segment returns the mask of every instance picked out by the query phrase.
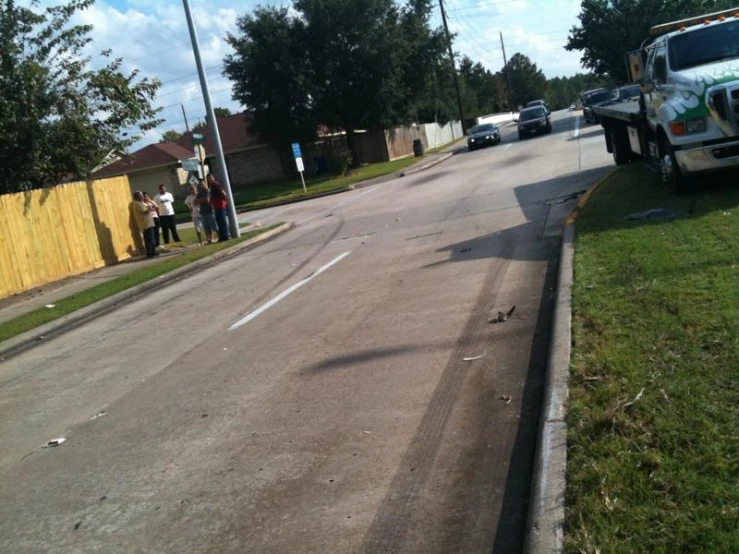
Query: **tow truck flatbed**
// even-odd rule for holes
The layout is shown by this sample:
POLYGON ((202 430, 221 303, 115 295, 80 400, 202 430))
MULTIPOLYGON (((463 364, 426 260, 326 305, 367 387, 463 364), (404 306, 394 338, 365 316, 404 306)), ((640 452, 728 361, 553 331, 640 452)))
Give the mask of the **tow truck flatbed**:
POLYGON ((593 110, 601 119, 606 118, 611 118, 623 121, 629 123, 636 123, 642 121, 644 117, 638 101, 630 100, 610 103, 594 106, 593 110))

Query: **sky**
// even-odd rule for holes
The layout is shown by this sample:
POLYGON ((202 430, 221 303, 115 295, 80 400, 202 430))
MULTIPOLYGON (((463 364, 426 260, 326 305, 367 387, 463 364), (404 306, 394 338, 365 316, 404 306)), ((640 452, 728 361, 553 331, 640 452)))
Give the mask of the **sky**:
MULTIPOLYGON (((102 64, 106 60, 98 55, 103 50, 112 48, 113 56, 123 58, 125 70, 137 69, 142 77, 158 78, 163 83, 154 104, 163 108, 160 117, 166 121, 158 128, 148 132, 131 150, 159 140, 163 132, 172 129, 184 131, 183 105, 190 125, 204 118, 205 110, 181 0, 97 0, 93 7, 79 14, 75 21, 93 25, 89 54, 93 57, 92 64, 102 64)), ((548 77, 568 76, 580 71, 579 54, 563 50, 569 29, 578 23, 580 0, 445 0, 450 30, 457 35, 454 46, 456 51, 482 63, 494 72, 504 65, 498 32, 503 32, 508 59, 517 51, 529 56, 548 77)), ((222 75, 222 60, 231 50, 225 40, 227 33, 235 31, 238 17, 250 12, 258 5, 290 5, 289 0, 190 0, 214 106, 226 107, 237 113, 243 108, 231 99, 229 80, 222 75)), ((56 5, 62 0, 42 0, 41 5, 56 5)), ((441 26, 441 18, 437 10, 433 24, 441 26)))

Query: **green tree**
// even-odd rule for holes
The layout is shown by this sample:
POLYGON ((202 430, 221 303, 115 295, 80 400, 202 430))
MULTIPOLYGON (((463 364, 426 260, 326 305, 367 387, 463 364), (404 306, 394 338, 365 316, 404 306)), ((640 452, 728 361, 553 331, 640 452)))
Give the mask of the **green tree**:
POLYGON ((275 146, 283 157, 287 157, 290 143, 312 140, 316 136, 317 126, 314 110, 312 83, 306 44, 306 31, 303 23, 299 18, 291 16, 288 8, 260 7, 253 14, 240 17, 237 22, 238 34, 228 34, 227 42, 234 48, 234 53, 226 56, 224 73, 233 83, 233 98, 248 109, 251 116, 250 129, 275 146))
POLYGON ((176 141, 182 137, 182 133, 173 129, 171 129, 164 132, 160 141, 160 143, 172 142, 176 141))
POLYGON ((215 107, 214 109, 214 113, 216 118, 226 117, 232 115, 232 113, 229 108, 219 107, 215 107))
POLYGON ((533 100, 542 98, 546 90, 547 81, 542 71, 526 56, 520 53, 516 53, 510 59, 504 69, 507 73, 510 80, 514 105, 524 105, 528 102, 533 100))
POLYGON ((90 68, 90 58, 83 55, 83 50, 90 42, 91 25, 74 25, 70 23, 76 13, 93 6, 94 0, 68 0, 65 4, 41 9, 33 2, 30 8, 17 5, 13 0, 0 0, 0 157, 3 161, 3 170, 0 174, 0 193, 9 193, 34 187, 55 185, 65 177, 85 178, 111 150, 124 150, 141 137, 130 129, 145 131, 156 127, 160 123, 151 104, 160 82, 146 79, 138 80, 136 71, 125 75, 121 70, 122 59, 110 59, 110 51, 103 52, 102 57, 110 60, 101 69, 90 68))
POLYGON ((733 7, 735 2, 727 0, 582 0, 579 26, 572 27, 565 49, 582 52, 581 62, 584 67, 590 69, 598 76, 608 76, 619 82, 627 82, 627 74, 625 56, 628 51, 638 49, 642 43, 649 35, 649 30, 652 26, 733 7))

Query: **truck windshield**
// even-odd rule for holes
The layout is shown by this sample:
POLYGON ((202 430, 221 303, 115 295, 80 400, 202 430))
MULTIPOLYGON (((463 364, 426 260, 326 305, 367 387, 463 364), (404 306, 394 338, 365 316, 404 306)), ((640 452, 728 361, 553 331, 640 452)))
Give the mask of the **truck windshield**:
POLYGON ((734 20, 723 24, 714 24, 701 29, 674 36, 669 41, 669 54, 670 66, 673 71, 679 71, 706 64, 739 57, 739 21, 734 20))

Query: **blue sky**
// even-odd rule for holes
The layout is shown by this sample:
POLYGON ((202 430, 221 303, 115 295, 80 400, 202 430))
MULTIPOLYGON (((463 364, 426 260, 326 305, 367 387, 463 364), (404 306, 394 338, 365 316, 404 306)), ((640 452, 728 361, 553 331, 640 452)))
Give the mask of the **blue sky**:
MULTIPOLYGON (((166 121, 161 127, 148 133, 137 147, 160 140, 161 133, 169 129, 184 130, 181 104, 185 108, 190 125, 204 117, 204 108, 181 0, 98 0, 94 6, 79 16, 79 20, 93 25, 91 56, 110 47, 115 55, 123 58, 128 69, 137 68, 142 76, 157 77, 164 83, 155 102, 163 108, 162 116, 166 121)), ((519 51, 531 57, 548 77, 570 75, 580 70, 579 54, 563 50, 569 28, 576 24, 580 0, 445 0, 449 16, 450 29, 457 34, 455 49, 497 72, 503 65, 498 33, 503 31, 508 57, 519 51)), ((252 10, 257 5, 289 5, 286 0, 190 0, 200 39, 202 52, 215 105, 238 111, 242 108, 231 100, 229 82, 221 73, 221 61, 230 50, 224 39, 227 33, 234 30, 237 17, 252 10)), ((42 5, 57 4, 62 0, 42 0, 42 5)), ((440 26, 441 19, 437 12, 435 23, 440 26)))

